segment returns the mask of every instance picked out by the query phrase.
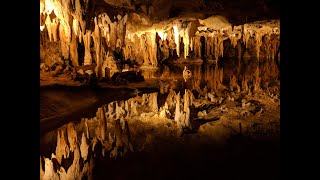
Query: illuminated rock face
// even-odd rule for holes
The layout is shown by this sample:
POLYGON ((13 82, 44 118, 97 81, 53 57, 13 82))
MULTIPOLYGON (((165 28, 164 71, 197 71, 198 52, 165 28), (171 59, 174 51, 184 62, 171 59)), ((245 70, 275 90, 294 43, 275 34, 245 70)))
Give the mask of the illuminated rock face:
MULTIPOLYGON (((142 67, 148 68, 149 67, 154 68, 158 66, 159 62, 175 55, 185 59, 202 58, 211 59, 217 61, 224 56, 226 46, 231 46, 240 59, 245 51, 241 47, 243 46, 250 51, 252 56, 255 56, 259 60, 262 55, 270 59, 273 59, 279 56, 280 36, 280 20, 260 21, 236 26, 232 26, 224 16, 214 15, 204 19, 185 17, 174 18, 157 22, 152 22, 149 17, 142 14, 138 14, 133 12, 126 14, 120 10, 116 11, 118 14, 111 13, 107 10, 99 11, 94 15, 90 13, 96 9, 89 10, 88 5, 89 1, 79 0, 70 1, 68 0, 44 0, 40 2, 40 19, 41 41, 54 42, 59 43, 60 53, 61 58, 66 60, 70 59, 74 66, 96 64, 95 70, 98 77, 111 77, 113 73, 120 68, 115 66, 110 67, 114 58, 113 51, 119 51, 123 56, 124 60, 136 61, 142 67), (84 64, 79 63, 78 47, 81 42, 84 46, 84 64), (107 63, 110 70, 106 72, 107 63), (87 23, 88 19, 93 20, 87 23)), ((105 1, 112 4, 116 2, 121 4, 121 6, 132 7, 132 1, 105 1)), ((147 7, 149 13, 155 13, 152 8, 147 7)), ((160 2, 154 2, 154 6, 162 6, 160 2)), ((105 2, 99 1, 100 4, 105 2)))

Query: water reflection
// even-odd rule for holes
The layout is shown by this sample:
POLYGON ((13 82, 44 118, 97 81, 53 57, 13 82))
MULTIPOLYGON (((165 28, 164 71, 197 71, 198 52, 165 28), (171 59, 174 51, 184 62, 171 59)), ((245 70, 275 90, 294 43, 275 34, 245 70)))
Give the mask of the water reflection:
POLYGON ((279 80, 279 66, 274 59, 261 59, 258 61, 255 59, 248 59, 238 60, 237 58, 229 59, 225 59, 218 64, 208 63, 198 63, 188 64, 184 63, 176 64, 164 64, 157 70, 149 71, 151 70, 144 70, 143 73, 145 79, 156 78, 162 81, 171 81, 171 84, 176 82, 175 86, 179 89, 187 88, 188 89, 201 89, 206 88, 210 91, 220 90, 227 89, 231 86, 236 86, 236 83, 244 89, 247 83, 248 88, 253 88, 258 84, 262 86, 266 86, 273 81, 279 80), (184 83, 183 73, 184 67, 191 71, 191 77, 184 83))

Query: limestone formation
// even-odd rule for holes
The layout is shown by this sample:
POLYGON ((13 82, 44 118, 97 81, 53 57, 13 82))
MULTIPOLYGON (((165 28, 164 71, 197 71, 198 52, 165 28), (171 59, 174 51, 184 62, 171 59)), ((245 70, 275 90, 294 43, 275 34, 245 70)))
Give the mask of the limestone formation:
MULTIPOLYGON (((114 60, 113 52, 118 50, 123 56, 123 60, 136 61, 141 68, 157 68, 159 61, 169 58, 175 50, 177 56, 186 59, 191 59, 190 53, 197 58, 206 58, 218 62, 219 58, 224 56, 225 52, 225 47, 228 43, 238 54, 239 60, 244 52, 241 48, 241 43, 254 54, 258 61, 262 55, 272 59, 280 56, 279 50, 280 44, 280 20, 259 21, 232 26, 226 17, 219 15, 213 15, 206 18, 186 17, 173 18, 161 21, 152 22, 152 18, 135 12, 119 12, 114 16, 106 10, 100 10, 92 16, 92 22, 87 22, 89 17, 88 1, 80 0, 71 1, 67 0, 47 0, 40 2, 40 19, 41 41, 58 42, 61 55, 64 59, 71 59, 74 66, 80 66, 78 50, 80 43, 84 48, 84 65, 89 65, 96 64, 95 71, 98 77, 112 77, 113 73, 119 70, 114 60), (201 53, 204 48, 204 54, 201 53), (47 36, 43 36, 46 32, 47 36)), ((144 6, 146 15, 157 14, 153 8, 158 6, 162 7, 163 2, 153 2, 153 6, 141 5, 142 11, 144 6)), ((119 5, 129 4, 125 7, 135 9, 131 2, 126 2, 119 5)))

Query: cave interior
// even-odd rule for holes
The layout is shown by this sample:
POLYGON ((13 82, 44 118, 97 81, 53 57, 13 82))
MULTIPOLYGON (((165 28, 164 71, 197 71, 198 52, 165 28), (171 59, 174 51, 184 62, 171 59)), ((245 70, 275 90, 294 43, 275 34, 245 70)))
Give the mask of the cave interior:
POLYGON ((280 8, 279 1, 273 0, 40 0, 40 179, 188 179, 278 179, 280 175, 280 8))

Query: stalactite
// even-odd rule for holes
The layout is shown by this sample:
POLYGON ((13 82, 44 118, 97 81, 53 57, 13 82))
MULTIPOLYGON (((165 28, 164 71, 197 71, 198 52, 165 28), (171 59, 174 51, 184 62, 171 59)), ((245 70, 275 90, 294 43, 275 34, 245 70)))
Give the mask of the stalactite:
POLYGON ((75 18, 73 18, 72 27, 72 29, 76 37, 78 37, 80 34, 80 30, 81 32, 79 25, 79 21, 75 18))
MULTIPOLYGON (((53 38, 55 36, 54 33, 53 29, 54 31, 53 25, 57 23, 55 23, 51 22, 50 16, 47 16, 45 23, 45 25, 46 25, 49 38, 49 41, 52 42, 52 41, 56 42, 57 39, 53 38)), ((56 22, 56 19, 52 20, 55 22, 56 22)), ((58 25, 57 26, 58 28, 58 25)), ((57 34, 57 31, 56 32, 57 34)))
POLYGON ((183 36, 184 50, 184 56, 185 60, 186 58, 189 54, 190 39, 189 37, 190 29, 187 27, 188 28, 184 29, 183 34, 182 38, 183 36))
POLYGON ((156 32, 147 32, 145 38, 146 36, 146 40, 147 42, 146 47, 148 51, 148 54, 147 55, 149 59, 148 62, 151 63, 152 66, 157 66, 157 53, 156 36, 156 32))
POLYGON ((54 8, 53 4, 53 0, 45 0, 44 6, 45 4, 45 8, 44 12, 48 15, 49 15, 53 12, 54 8))
POLYGON ((197 33, 199 32, 197 32, 195 37, 194 38, 194 53, 196 57, 201 57, 201 46, 202 48, 200 39, 201 38, 197 33))
POLYGON ((117 38, 117 21, 112 22, 114 23, 110 22, 109 24, 110 30, 109 29, 109 34, 107 34, 107 39, 109 44, 109 48, 112 48, 110 49, 115 50, 116 46, 117 38))
POLYGON ((174 37, 174 41, 176 45, 176 48, 177 56, 180 57, 180 34, 178 26, 174 25, 173 27, 174 37))
MULTIPOLYGON (((82 32, 85 32, 86 28, 86 24, 85 20, 82 19, 82 15, 84 10, 82 9, 81 5, 80 0, 75 0, 75 9, 74 13, 75 11, 74 19, 75 19, 79 22, 81 29, 82 32)), ((79 32, 79 39, 81 35, 81 32, 79 32)), ((89 2, 85 3, 87 2, 84 3, 86 4, 89 2)), ((81 42, 80 38, 79 41, 81 42)))
POLYGON ((91 50, 90 51, 91 37, 91 30, 87 30, 86 32, 87 33, 83 35, 83 39, 85 48, 84 63, 84 65, 91 65, 92 61, 91 50))
POLYGON ((260 56, 260 50, 262 43, 262 39, 263 35, 261 31, 259 31, 255 33, 255 39, 256 43, 255 41, 256 55, 259 62, 260 56))
POLYGON ((214 51, 215 61, 218 62, 219 54, 219 40, 218 36, 214 36, 213 38, 214 38, 213 42, 214 40, 214 51))
POLYGON ((40 14, 44 14, 45 12, 44 13, 45 9, 45 1, 44 0, 40 0, 40 14))
POLYGON ((102 71, 101 73, 102 60, 100 55, 101 53, 101 42, 100 29, 97 22, 97 17, 95 17, 94 20, 95 27, 93 33, 91 35, 93 39, 94 45, 95 55, 96 61, 96 65, 95 72, 98 77, 101 77, 102 71))
POLYGON ((71 39, 70 48, 69 46, 70 52, 70 58, 74 67, 79 66, 78 57, 78 44, 76 34, 73 32, 75 31, 73 31, 71 39))
POLYGON ((69 32, 68 33, 68 28, 66 24, 62 24, 61 21, 59 27, 59 32, 60 44, 62 56, 66 59, 70 58, 69 57, 69 52, 70 52, 69 48, 71 47, 69 47, 70 43, 69 38, 68 36, 72 36, 68 34, 69 32))
POLYGON ((127 13, 125 16, 118 18, 118 27, 117 31, 118 35, 117 36, 119 40, 120 44, 119 43, 119 47, 121 47, 125 45, 125 41, 126 29, 126 25, 128 17, 127 13))
POLYGON ((59 26, 59 22, 56 17, 54 20, 53 18, 51 22, 50 16, 47 16, 45 21, 45 25, 47 28, 49 39, 50 42, 56 42, 58 41, 57 32, 59 26))
POLYGON ((109 27, 109 23, 112 23, 109 17, 106 13, 101 13, 103 14, 99 14, 98 19, 98 25, 100 28, 100 29, 102 36, 106 38, 107 40, 108 42, 109 40, 109 38, 108 40, 107 35, 109 35, 110 31, 109 27))
POLYGON ((211 57, 211 51, 212 43, 211 45, 212 41, 212 37, 208 36, 209 37, 205 37, 205 45, 206 43, 205 48, 206 57, 209 58, 211 57))

